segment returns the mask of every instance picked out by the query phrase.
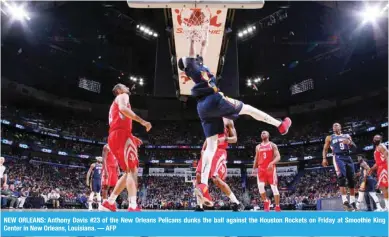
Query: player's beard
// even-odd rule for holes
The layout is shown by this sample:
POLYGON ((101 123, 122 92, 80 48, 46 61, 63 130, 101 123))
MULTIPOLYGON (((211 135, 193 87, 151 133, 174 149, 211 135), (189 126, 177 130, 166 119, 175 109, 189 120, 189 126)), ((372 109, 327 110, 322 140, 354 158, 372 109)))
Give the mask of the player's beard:
POLYGON ((379 140, 373 140, 373 144, 376 146, 377 146, 382 142, 379 140))

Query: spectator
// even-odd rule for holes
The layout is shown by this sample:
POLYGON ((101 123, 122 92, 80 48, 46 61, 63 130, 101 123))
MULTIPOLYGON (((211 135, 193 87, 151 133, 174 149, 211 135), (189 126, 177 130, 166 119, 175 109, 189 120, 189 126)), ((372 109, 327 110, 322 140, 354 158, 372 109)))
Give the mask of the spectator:
POLYGON ((48 198, 51 203, 52 201, 53 208, 55 209, 59 208, 60 204, 59 206, 60 202, 59 201, 60 195, 58 191, 59 190, 54 189, 48 194, 48 198))

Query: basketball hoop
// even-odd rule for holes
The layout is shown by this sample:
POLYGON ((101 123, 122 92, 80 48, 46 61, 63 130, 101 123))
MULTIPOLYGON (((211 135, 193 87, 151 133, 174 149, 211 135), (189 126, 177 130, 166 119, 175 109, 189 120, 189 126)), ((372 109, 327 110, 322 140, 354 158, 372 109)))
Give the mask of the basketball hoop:
POLYGON ((187 39, 191 39, 197 42, 199 42, 205 39, 207 35, 209 28, 210 21, 211 15, 211 11, 207 8, 182 8, 181 11, 181 16, 182 24, 181 24, 184 33, 187 38, 187 39))

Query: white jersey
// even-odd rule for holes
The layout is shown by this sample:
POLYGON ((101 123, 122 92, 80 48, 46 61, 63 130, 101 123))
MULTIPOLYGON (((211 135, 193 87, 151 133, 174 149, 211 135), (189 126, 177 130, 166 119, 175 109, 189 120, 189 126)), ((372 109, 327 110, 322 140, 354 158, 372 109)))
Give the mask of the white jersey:
POLYGON ((0 178, 2 179, 3 178, 6 167, 4 165, 0 165, 0 178))

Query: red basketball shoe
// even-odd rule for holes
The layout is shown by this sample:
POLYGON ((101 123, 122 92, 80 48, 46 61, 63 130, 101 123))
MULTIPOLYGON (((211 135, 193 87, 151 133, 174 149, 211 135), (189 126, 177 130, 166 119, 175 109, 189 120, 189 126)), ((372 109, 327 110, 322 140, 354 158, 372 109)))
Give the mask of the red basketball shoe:
POLYGON ((212 198, 209 193, 208 188, 208 186, 204 184, 198 184, 194 191, 197 198, 199 198, 202 203, 206 206, 211 207, 213 206, 212 198))
POLYGON ((268 200, 264 202, 264 210, 265 212, 269 212, 270 210, 270 201, 268 200))
POLYGON ((136 208, 132 208, 130 207, 128 208, 128 212, 141 212, 141 208, 137 206, 136 208))
POLYGON ((281 209, 279 205, 276 205, 275 208, 276 213, 277 212, 281 212, 281 209))
POLYGON ((290 118, 286 117, 278 128, 278 129, 281 134, 281 135, 285 135, 289 132, 288 131, 292 124, 292 122, 290 118))
POLYGON ((99 210, 102 211, 109 211, 116 212, 116 203, 112 204, 108 204, 110 203, 106 200, 99 206, 99 210))

